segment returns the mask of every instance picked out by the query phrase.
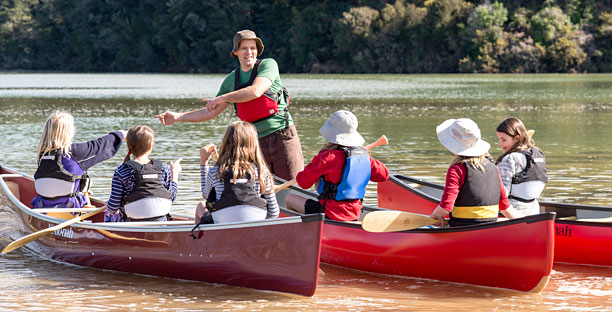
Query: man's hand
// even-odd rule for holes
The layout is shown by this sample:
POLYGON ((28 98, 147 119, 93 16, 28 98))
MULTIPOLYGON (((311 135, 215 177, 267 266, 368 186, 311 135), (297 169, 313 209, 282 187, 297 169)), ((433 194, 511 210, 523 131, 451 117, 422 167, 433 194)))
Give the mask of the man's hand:
POLYGON ((178 119, 182 114, 182 113, 167 111, 167 112, 154 116, 154 118, 159 119, 162 124, 165 125, 170 125, 176 122, 178 119))

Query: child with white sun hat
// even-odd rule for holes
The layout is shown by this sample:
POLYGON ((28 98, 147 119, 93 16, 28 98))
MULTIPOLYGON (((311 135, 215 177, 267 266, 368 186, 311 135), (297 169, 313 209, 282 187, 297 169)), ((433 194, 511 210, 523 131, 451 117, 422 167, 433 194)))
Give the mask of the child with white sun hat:
POLYGON ((362 206, 362 201, 368 181, 383 182, 389 178, 389 171, 381 162, 372 158, 363 146, 365 139, 357 132, 358 122, 357 118, 352 112, 345 110, 339 110, 332 115, 319 130, 320 133, 327 142, 313 159, 296 177, 297 184, 302 188, 306 189, 318 182, 317 190, 320 194, 317 201, 295 194, 288 194, 285 199, 286 207, 300 213, 324 213, 328 219, 343 221, 351 221, 359 219, 362 206))
POLYGON ((503 187, 498 169, 491 160, 489 153, 490 144, 482 140, 480 129, 474 121, 468 118, 446 120, 436 128, 439 142, 455 156, 447 172, 444 190, 439 206, 432 212, 431 217, 441 220, 446 216, 450 216, 449 225, 454 226, 470 225, 496 221, 500 210, 504 216, 510 219, 522 216, 510 205, 503 187))

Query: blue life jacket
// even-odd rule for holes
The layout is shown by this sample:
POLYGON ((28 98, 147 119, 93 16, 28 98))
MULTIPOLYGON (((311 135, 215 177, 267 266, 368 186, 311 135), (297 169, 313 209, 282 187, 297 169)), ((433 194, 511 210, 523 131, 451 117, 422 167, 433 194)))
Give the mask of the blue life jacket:
POLYGON ((365 195, 367 185, 370 179, 371 171, 370 157, 367 150, 362 147, 356 147, 348 148, 342 148, 346 154, 346 159, 341 180, 336 184, 326 181, 321 176, 317 189, 319 195, 318 199, 353 200, 362 199, 365 195))

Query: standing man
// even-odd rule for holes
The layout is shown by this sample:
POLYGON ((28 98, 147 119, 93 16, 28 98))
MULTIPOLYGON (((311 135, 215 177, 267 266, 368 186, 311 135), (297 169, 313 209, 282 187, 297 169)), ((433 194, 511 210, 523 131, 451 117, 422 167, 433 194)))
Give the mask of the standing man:
POLYGON ((261 149, 264 157, 272 173, 282 178, 289 180, 295 178, 296 174, 304 168, 304 164, 300 141, 291 116, 288 110, 288 94, 281 83, 278 66, 275 60, 270 58, 260 60, 256 59, 263 52, 264 48, 262 41, 253 31, 243 30, 236 33, 233 40, 233 48, 229 56, 239 59, 240 67, 231 72, 224 80, 215 98, 202 100, 207 102, 206 108, 180 113, 168 111, 155 117, 165 125, 169 125, 175 122, 198 122, 213 119, 227 108, 233 102, 237 115, 241 120, 253 123, 257 129, 261 149))

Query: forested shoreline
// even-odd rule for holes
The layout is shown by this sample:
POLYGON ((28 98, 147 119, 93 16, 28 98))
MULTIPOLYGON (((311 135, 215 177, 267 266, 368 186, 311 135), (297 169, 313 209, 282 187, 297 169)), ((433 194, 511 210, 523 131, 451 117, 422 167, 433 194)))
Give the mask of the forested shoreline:
POLYGON ((8 0, 0 2, 0 69, 87 72, 158 72, 181 73, 224 73, 238 65, 230 56, 234 32, 241 29, 253 29, 266 45, 263 56, 276 58, 282 72, 308 73, 537 73, 612 72, 612 1, 579 0, 513 1, 471 1, 457 0, 395 1, 351 0, 307 1, 277 0, 262 1, 128 0, 8 0))

